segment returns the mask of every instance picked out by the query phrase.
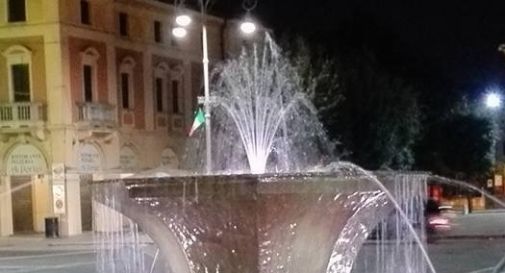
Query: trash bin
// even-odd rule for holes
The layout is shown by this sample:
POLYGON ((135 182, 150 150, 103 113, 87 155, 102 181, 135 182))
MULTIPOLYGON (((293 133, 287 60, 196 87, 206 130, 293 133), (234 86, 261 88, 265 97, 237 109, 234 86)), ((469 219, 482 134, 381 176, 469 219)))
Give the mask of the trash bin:
POLYGON ((48 217, 46 218, 45 219, 45 234, 46 238, 55 238, 59 237, 59 233, 58 218, 56 217, 48 217))

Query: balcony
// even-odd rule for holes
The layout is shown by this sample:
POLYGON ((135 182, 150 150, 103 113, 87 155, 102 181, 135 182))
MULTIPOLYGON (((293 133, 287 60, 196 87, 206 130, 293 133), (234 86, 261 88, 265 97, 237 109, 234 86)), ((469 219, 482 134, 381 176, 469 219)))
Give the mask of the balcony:
POLYGON ((8 129, 31 128, 36 127, 43 126, 46 120, 45 106, 41 103, 27 102, 15 102, 11 103, 0 103, 0 128, 4 129, 8 129))
POLYGON ((115 106, 107 104, 101 103, 78 103, 78 119, 79 125, 90 126, 96 128, 102 127, 107 128, 112 128, 117 126, 116 117, 115 106))

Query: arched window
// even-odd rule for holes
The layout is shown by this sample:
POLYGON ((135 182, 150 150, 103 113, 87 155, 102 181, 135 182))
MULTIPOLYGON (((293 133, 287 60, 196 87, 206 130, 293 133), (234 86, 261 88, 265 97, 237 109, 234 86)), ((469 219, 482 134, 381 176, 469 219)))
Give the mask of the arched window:
POLYGON ((122 61, 120 65, 119 72, 119 77, 120 99, 122 109, 134 109, 134 93, 133 70, 136 64, 133 58, 129 57, 125 57, 122 61))
POLYGON ((2 54, 6 59, 8 75, 8 84, 10 101, 15 102, 29 102, 33 100, 32 87, 32 73, 31 69, 32 57, 32 52, 26 47, 19 45, 15 45, 6 49, 2 54))
POLYGON ((168 112, 168 95, 166 90, 167 84, 167 80, 169 68, 166 63, 159 63, 154 70, 154 94, 156 110, 157 113, 164 113, 168 112))
POLYGON ((81 53, 82 75, 82 86, 83 102, 93 102, 97 100, 98 95, 97 72, 98 68, 97 63, 98 59, 100 56, 97 50, 90 47, 81 53))

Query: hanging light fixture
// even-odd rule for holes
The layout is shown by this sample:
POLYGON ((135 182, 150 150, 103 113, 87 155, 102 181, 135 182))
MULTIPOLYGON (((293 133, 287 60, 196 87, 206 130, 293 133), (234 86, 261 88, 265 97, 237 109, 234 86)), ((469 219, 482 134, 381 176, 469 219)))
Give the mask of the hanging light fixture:
POLYGON ((175 11, 176 16, 174 24, 175 25, 173 29, 172 30, 172 35, 177 38, 183 38, 187 36, 188 32, 186 28, 186 27, 190 25, 192 21, 191 17, 188 15, 187 11, 184 6, 184 0, 180 0, 180 1, 175 0, 176 12, 175 11))
POLYGON ((253 19, 251 18, 250 13, 257 5, 257 0, 244 0, 242 4, 243 9, 247 12, 241 24, 240 25, 240 29, 244 34, 249 35, 253 34, 256 31, 257 27, 253 19))

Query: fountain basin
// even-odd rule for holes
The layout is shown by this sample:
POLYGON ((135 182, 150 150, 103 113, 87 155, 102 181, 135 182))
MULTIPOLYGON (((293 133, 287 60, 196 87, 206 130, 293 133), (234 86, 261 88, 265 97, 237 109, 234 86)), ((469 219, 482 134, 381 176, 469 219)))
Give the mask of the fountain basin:
MULTIPOLYGON (((304 174, 194 176, 118 180, 95 183, 94 200, 120 212, 138 224, 153 240, 159 248, 164 267, 164 272, 195 273, 219 272, 242 273, 266 272, 271 273, 304 273, 351 272, 353 264, 361 246, 378 222, 392 213, 393 206, 386 196, 368 176, 345 175, 326 173, 308 173, 304 174)), ((376 174, 389 189, 397 189, 400 174, 376 174)), ((418 184, 406 186, 414 189, 423 189, 418 184)), ((412 180, 412 183, 422 183, 422 180, 412 180)), ((413 194, 422 194, 417 190, 413 190, 413 194)))

